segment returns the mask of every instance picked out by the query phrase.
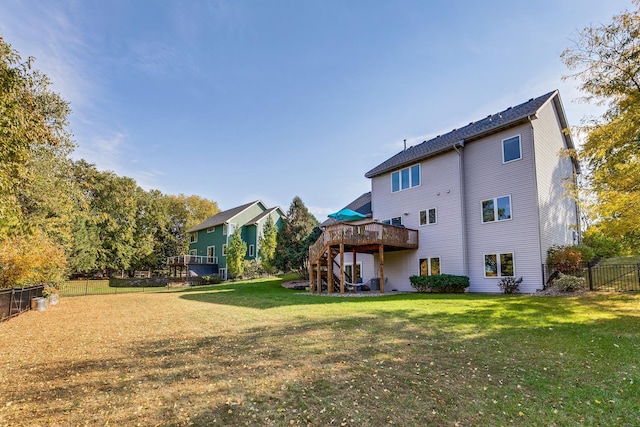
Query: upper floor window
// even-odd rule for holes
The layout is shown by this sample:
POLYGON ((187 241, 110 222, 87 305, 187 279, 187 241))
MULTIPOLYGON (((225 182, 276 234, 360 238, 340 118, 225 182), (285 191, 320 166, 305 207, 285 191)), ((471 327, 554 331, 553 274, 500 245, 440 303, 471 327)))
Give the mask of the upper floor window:
POLYGON ((254 255, 254 245, 252 244, 250 245, 249 246, 248 251, 248 255, 249 257, 253 257, 254 255))
POLYGON ((504 140, 502 142, 503 163, 507 163, 512 161, 522 159, 521 146, 521 142, 520 135, 518 135, 504 140))
POLYGON ((436 224, 437 221, 436 208, 432 208, 428 210, 423 210, 419 212, 419 215, 420 225, 427 225, 436 224))
POLYGON ((420 166, 421 165, 417 164, 412 166, 392 173, 391 176, 391 180, 392 192, 396 192, 404 190, 410 188, 414 187, 419 186, 421 182, 420 171, 420 166))
POLYGON ((211 233, 215 231, 215 226, 211 227, 208 227, 206 231, 208 232, 206 233, 211 233))
POLYGON ((196 232, 194 233, 190 233, 189 236, 189 242, 192 243, 196 243, 198 240, 198 233, 196 232))
POLYGON ((502 221, 511 219, 511 196, 504 196, 498 198, 490 199, 482 201, 482 222, 484 223, 498 221, 502 221))

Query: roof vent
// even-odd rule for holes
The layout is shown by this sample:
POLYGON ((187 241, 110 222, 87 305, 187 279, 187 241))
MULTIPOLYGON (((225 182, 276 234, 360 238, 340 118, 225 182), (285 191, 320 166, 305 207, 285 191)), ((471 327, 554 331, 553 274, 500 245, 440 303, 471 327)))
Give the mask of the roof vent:
POLYGON ((473 123, 474 122, 470 122, 469 125, 472 125, 473 123))
POLYGON ((528 101, 530 102, 534 100, 534 98, 532 98, 528 101))
POLYGON ((511 106, 507 108, 507 111, 512 109, 513 107, 512 108, 511 106))

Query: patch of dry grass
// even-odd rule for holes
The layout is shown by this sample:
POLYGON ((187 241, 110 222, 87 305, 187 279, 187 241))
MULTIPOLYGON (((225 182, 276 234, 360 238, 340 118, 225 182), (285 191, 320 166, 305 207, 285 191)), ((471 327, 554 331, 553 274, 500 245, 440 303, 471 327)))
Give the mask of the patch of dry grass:
POLYGON ((638 322, 638 296, 566 298, 412 295, 352 299, 303 296, 269 281, 172 292, 62 298, 60 304, 44 312, 29 312, 0 325, 0 425, 228 425, 339 425, 344 426, 417 425, 621 425, 638 422, 638 384, 638 330, 628 326, 638 322))

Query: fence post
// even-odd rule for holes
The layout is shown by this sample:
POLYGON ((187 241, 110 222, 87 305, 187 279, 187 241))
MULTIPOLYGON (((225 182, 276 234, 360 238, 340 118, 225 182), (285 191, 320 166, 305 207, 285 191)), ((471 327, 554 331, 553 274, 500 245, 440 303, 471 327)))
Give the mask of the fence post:
POLYGON ((637 264, 637 270, 639 283, 640 285, 640 263, 637 264))
POLYGON ((592 270, 592 267, 591 262, 588 262, 587 265, 588 270, 588 274, 589 290, 593 290, 592 270))
POLYGON ((86 282, 85 291, 85 296, 88 295, 88 285, 89 281, 87 278, 86 282))
POLYGON ((15 295, 15 290, 12 284, 12 288, 9 307, 8 314, 8 318, 11 318, 12 312, 12 308, 14 303, 15 295))
POLYGON ((545 274, 546 276, 545 268, 545 264, 541 264, 542 279, 542 283, 543 287, 542 289, 545 290, 546 288, 546 281, 545 274))

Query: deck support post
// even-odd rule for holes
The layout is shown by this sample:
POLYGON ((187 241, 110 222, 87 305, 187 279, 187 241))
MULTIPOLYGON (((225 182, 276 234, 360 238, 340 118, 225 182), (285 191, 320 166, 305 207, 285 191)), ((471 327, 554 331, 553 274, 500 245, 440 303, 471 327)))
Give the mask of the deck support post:
POLYGON ((313 293, 315 289, 315 279, 314 281, 315 276, 315 274, 314 276, 315 271, 314 267, 312 263, 309 263, 309 268, 308 266, 309 272, 309 289, 310 293, 313 293))
POLYGON ((327 276, 328 292, 333 293, 334 291, 334 287, 333 266, 332 250, 331 246, 329 246, 327 256, 327 276))
POLYGON ((384 293, 384 245, 380 243, 379 248, 379 257, 380 259, 379 266, 380 290, 381 293, 384 293))
POLYGON ((352 251, 352 275, 351 280, 353 284, 353 293, 357 292, 357 276, 356 272, 357 264, 356 256, 357 258, 357 254, 355 246, 352 251))
POLYGON ((345 291, 345 282, 344 261, 344 244, 340 243, 339 247, 340 255, 340 293, 344 293, 345 291))
POLYGON ((317 290, 319 294, 322 293, 321 274, 321 265, 319 261, 318 261, 316 265, 317 269, 317 290))

